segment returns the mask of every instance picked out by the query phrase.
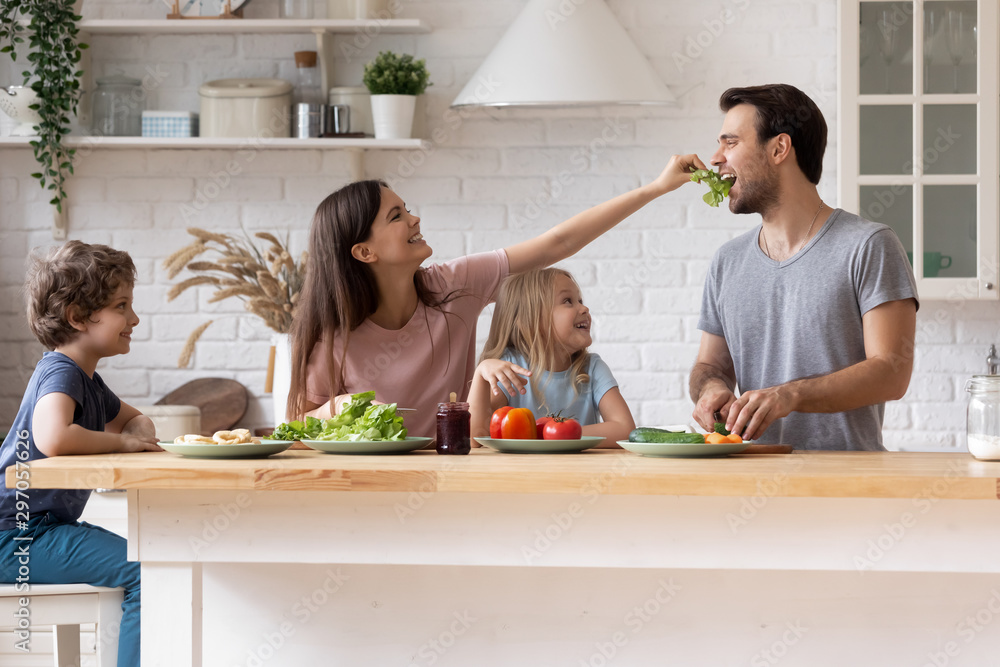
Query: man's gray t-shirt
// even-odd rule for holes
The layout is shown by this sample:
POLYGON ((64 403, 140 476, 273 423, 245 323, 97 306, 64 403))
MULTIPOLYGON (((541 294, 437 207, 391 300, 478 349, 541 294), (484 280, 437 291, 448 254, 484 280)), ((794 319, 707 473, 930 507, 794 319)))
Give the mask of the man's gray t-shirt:
MULTIPOLYGON (((861 317, 873 308, 887 302, 917 297, 915 280, 900 240, 890 228, 837 209, 811 241, 794 256, 780 263, 769 258, 757 245, 760 226, 723 245, 715 254, 706 279, 698 329, 725 338, 730 351, 740 392, 770 387, 798 379, 829 374, 866 360, 861 317)), ((790 444, 801 449, 882 451, 883 403, 845 412, 828 414, 793 412, 772 424, 756 442, 790 444)))

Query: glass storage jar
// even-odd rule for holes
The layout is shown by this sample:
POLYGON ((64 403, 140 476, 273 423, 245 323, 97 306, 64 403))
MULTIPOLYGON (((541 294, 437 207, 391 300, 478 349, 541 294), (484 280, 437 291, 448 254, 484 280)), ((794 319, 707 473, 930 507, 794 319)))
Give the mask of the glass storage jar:
POLYGON ((966 386, 969 397, 967 416, 967 445, 970 452, 975 458, 983 460, 1000 460, 1000 375, 977 375, 970 379, 966 386))
POLYGON ((141 136, 141 121, 144 108, 145 95, 140 80, 122 75, 115 75, 100 78, 96 80, 97 87, 93 96, 92 119, 92 130, 94 134, 102 136, 141 136))

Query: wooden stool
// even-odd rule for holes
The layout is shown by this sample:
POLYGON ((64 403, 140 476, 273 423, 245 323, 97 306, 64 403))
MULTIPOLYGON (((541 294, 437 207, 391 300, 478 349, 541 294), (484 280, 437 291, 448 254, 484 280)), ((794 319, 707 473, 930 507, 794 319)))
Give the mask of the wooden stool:
POLYGON ((80 624, 96 624, 96 664, 100 667, 115 667, 117 660, 118 629, 111 630, 120 624, 123 589, 90 586, 86 584, 31 584, 29 592, 16 592, 14 584, 0 584, 0 622, 5 636, 15 636, 7 629, 15 626, 17 617, 13 615, 21 609, 20 598, 29 598, 30 623, 32 628, 51 625, 53 630, 54 667, 77 667, 80 663, 80 624))

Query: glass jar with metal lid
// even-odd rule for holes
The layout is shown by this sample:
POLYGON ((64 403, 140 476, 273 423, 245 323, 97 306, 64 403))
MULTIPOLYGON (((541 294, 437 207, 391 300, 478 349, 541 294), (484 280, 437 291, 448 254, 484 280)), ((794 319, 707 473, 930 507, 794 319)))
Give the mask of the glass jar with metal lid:
POLYGON ((94 134, 102 136, 141 136, 141 121, 145 103, 145 93, 140 80, 119 74, 96 79, 97 86, 93 95, 92 108, 92 130, 94 134))
POLYGON ((983 460, 1000 460, 1000 375, 978 375, 971 378, 966 385, 966 391, 970 394, 967 412, 967 445, 970 452, 975 458, 983 460))

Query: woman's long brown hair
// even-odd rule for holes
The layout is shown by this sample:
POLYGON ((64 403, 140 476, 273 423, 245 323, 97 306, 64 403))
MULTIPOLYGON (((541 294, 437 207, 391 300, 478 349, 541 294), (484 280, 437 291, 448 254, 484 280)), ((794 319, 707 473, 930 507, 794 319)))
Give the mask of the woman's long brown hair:
MULTIPOLYGON (((367 241, 381 206, 382 188, 389 188, 382 180, 365 180, 349 184, 329 195, 318 207, 312 222, 309 239, 310 254, 307 273, 290 332, 292 377, 285 415, 301 418, 306 410, 306 383, 309 358, 319 340, 324 338, 332 389, 330 399, 345 391, 344 367, 350 334, 376 311, 379 303, 377 286, 371 268, 353 257, 352 248, 357 244, 367 241), (334 341, 338 338, 343 342, 342 358, 335 360, 334 341)), ((424 269, 418 269, 413 278, 419 300, 429 307, 439 307, 456 296, 455 291, 441 298, 426 286, 424 269)))

